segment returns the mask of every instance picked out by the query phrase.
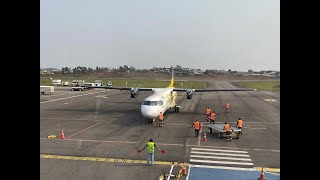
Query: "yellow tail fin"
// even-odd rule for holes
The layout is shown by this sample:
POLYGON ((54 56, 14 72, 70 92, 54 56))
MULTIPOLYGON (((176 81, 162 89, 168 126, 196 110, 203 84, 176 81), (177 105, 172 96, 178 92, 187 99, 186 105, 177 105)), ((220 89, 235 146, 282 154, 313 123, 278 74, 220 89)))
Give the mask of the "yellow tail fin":
POLYGON ((169 87, 173 88, 174 86, 174 69, 172 67, 172 78, 170 83, 168 87, 169 87))

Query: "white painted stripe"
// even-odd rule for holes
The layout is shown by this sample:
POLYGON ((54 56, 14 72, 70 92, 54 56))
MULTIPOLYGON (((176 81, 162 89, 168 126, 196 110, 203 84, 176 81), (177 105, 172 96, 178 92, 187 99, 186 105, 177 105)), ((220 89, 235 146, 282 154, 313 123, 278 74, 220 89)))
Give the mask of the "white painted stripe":
POLYGON ((280 124, 280 122, 246 122, 246 121, 243 123, 248 124, 254 123, 261 124, 280 124))
POLYGON ((264 99, 265 101, 278 102, 276 100, 272 99, 264 99))
POLYGON ((174 124, 166 123, 166 125, 171 126, 189 126, 190 128, 190 124, 174 124))
POLYGON ((188 174, 186 178, 186 180, 188 180, 190 174, 190 170, 191 166, 189 164, 188 170, 188 174))
POLYGON ((82 130, 67 137, 68 138, 69 138, 84 131, 97 125, 103 122, 104 121, 101 121, 93 125, 82 130))
POLYGON ((195 158, 199 158, 214 159, 223 159, 232 160, 247 161, 252 161, 251 159, 243 158, 232 158, 228 157, 214 156, 208 156, 194 155, 189 156, 195 158))
POLYGON ((190 167, 206 168, 219 169, 237 170, 241 170, 250 171, 257 171, 256 169, 252 168, 248 168, 232 167, 220 166, 216 166, 200 165, 196 165, 190 164, 189 168, 190 167))
POLYGON ((107 96, 99 95, 95 97, 107 98, 109 98, 107 96))
POLYGON ((202 151, 200 150, 205 151, 215 151, 224 152, 228 152, 243 153, 249 153, 246 151, 238 151, 230 150, 216 149, 211 149, 197 148, 191 148, 191 150, 197 150, 202 151))
MULTIPOLYGON (((105 143, 116 143, 131 144, 136 144, 141 142, 136 142, 120 141, 111 141, 95 140, 91 140, 75 139, 71 139, 67 138, 67 139, 62 140, 65 141, 69 141, 84 142, 90 142, 105 143)), ((40 140, 48 140, 57 141, 61 141, 61 139, 55 139, 51 138, 53 139, 49 138, 51 139, 45 138, 40 138, 40 140)))
POLYGON ((243 129, 268 129, 266 128, 250 128, 246 127, 243 129))
POLYGON ((105 121, 103 120, 86 119, 79 119, 81 118, 74 119, 60 118, 39 118, 42 119, 49 119, 50 121, 50 119, 54 120, 58 120, 71 121, 105 121))
POLYGON ((215 155, 219 155, 232 156, 247 157, 249 157, 249 155, 240 154, 236 154, 222 153, 217 153, 205 152, 191 151, 191 153, 204 154, 215 155))
POLYGON ((84 96, 94 94, 98 94, 96 93, 87 93, 89 94, 84 94, 73 96, 68 97, 64 98, 61 98, 52 100, 40 102, 41 103, 45 103, 57 101, 61 100, 68 99, 76 97, 84 96))
POLYGON ((57 94, 48 96, 49 97, 59 96, 64 95, 68 95, 66 94, 57 94))
POLYGON ((156 143, 160 145, 164 145, 167 146, 165 145, 170 146, 184 146, 184 144, 175 144, 161 143, 156 143))
POLYGON ((190 159, 190 162, 194 162, 207 163, 222 164, 230 164, 245 165, 253 165, 253 163, 238 162, 222 161, 218 161, 202 160, 190 159))
POLYGON ((249 150, 262 151, 267 151, 276 152, 280 152, 280 150, 273 150, 259 149, 247 149, 249 150))
MULTIPOLYGON (((231 147, 217 146, 209 146, 201 145, 201 147, 210 148, 219 148, 232 149, 241 149, 239 148, 231 147)), ((196 147, 200 147, 197 145, 187 145, 185 146, 196 147)))

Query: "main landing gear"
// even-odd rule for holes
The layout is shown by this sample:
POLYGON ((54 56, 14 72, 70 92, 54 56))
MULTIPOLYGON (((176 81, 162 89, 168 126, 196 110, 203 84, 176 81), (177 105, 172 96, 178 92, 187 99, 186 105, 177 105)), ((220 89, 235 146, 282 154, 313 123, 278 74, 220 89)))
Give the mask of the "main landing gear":
POLYGON ((174 112, 179 112, 180 108, 179 106, 174 106, 174 112))

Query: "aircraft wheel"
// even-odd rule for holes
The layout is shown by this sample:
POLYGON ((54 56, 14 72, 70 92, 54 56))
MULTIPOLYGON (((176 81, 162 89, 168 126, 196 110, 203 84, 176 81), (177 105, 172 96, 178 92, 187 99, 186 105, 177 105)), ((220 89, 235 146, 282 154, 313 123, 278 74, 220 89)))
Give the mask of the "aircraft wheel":
POLYGON ((209 128, 209 134, 212 134, 212 128, 209 128))
POLYGON ((174 112, 179 112, 179 107, 175 106, 174 107, 174 112))
POLYGON ((221 138, 221 133, 218 133, 218 137, 221 138))

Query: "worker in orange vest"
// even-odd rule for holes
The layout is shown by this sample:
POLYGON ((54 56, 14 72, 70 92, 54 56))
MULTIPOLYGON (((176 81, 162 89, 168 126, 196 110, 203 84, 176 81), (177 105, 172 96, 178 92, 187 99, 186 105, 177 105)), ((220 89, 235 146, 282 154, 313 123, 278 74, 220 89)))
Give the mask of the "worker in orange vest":
POLYGON ((210 120, 210 124, 214 124, 215 120, 215 113, 213 110, 210 114, 209 118, 210 120))
POLYGON ((206 120, 209 121, 209 117, 211 112, 211 108, 210 110, 209 106, 206 110, 206 116, 207 114, 206 120))
POLYGON ((223 129, 225 130, 227 138, 227 141, 232 141, 231 135, 232 131, 231 127, 230 126, 226 121, 223 129))
POLYGON ((226 112, 227 113, 229 113, 229 108, 230 106, 228 102, 225 104, 226 112))
POLYGON ((164 117, 162 112, 160 112, 159 117, 159 127, 163 127, 164 123, 163 124, 164 117))
POLYGON ((236 126, 239 130, 240 129, 242 130, 238 133, 241 134, 242 134, 242 132, 243 122, 241 118, 239 116, 239 120, 238 118, 236 126))
POLYGON ((198 137, 199 135, 199 131, 201 128, 200 122, 197 120, 193 123, 192 127, 194 127, 195 133, 195 137, 198 137))

